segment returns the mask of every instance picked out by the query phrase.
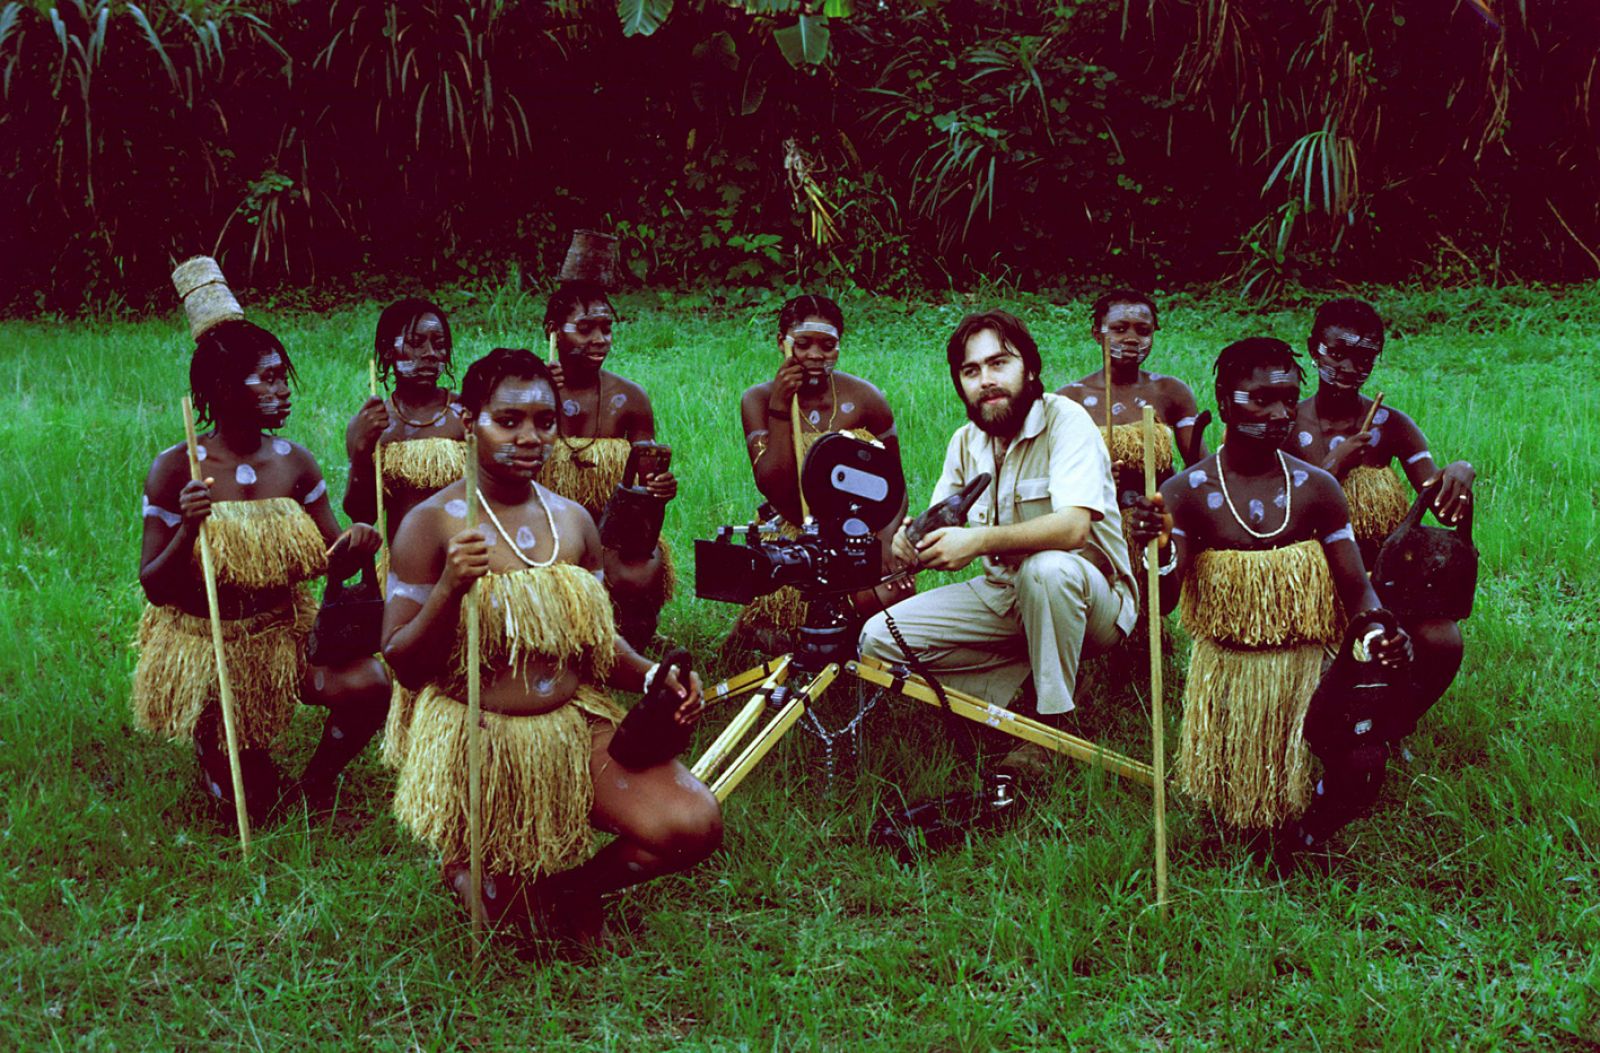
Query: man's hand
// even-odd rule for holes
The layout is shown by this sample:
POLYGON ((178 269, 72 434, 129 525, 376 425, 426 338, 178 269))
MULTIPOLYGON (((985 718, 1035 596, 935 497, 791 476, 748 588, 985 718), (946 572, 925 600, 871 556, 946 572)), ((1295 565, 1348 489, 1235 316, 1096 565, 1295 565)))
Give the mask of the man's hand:
POLYGON ((983 553, 982 544, 982 528, 956 527, 944 527, 935 530, 924 537, 917 548, 917 558, 922 566, 941 571, 959 571, 983 553))
POLYGON ((1361 432, 1330 448, 1322 463, 1321 467, 1337 479, 1342 481, 1352 468, 1359 463, 1360 453, 1368 448, 1372 442, 1373 432, 1370 430, 1361 432))
POLYGON ((381 539, 377 531, 368 524, 355 523, 335 540, 327 552, 328 574, 331 579, 342 581, 361 568, 362 562, 374 556, 381 547, 381 539))
POLYGON ((1469 462, 1457 461, 1446 466, 1438 476, 1424 484, 1424 488, 1438 486, 1430 503, 1435 514, 1442 523, 1457 524, 1469 514, 1473 500, 1473 486, 1475 482, 1475 470, 1469 462))
POLYGON ((891 553, 897 569, 909 568, 918 566, 920 562, 917 551, 909 540, 908 529, 913 521, 911 517, 906 517, 893 537, 891 544, 891 553))
POLYGON ((1151 539, 1158 542, 1158 548, 1164 548, 1169 543, 1173 522, 1172 516, 1166 512, 1163 498, 1159 493, 1152 497, 1139 496, 1124 512, 1129 524, 1130 539, 1134 549, 1142 551, 1151 539))
POLYGON ((438 584, 444 588, 444 595, 457 596, 464 594, 474 581, 487 575, 489 568, 488 547, 485 535, 480 528, 469 528, 456 533, 448 542, 444 567, 438 584))
POLYGON ((351 461, 370 460, 381 436, 391 424, 384 400, 378 396, 372 396, 364 403, 347 428, 346 439, 347 455, 351 461))

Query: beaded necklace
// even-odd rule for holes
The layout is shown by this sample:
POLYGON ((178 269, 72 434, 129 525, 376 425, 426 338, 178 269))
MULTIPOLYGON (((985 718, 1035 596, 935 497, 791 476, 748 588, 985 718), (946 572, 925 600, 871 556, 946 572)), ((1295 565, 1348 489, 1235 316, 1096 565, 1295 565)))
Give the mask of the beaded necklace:
POLYGON ((1276 450, 1284 478, 1285 508, 1283 521, 1279 527, 1269 532, 1259 532, 1249 526, 1238 512, 1228 490, 1222 456, 1225 446, 1218 446, 1217 463, 1219 480, 1225 502, 1234 519, 1246 532, 1256 539, 1265 540, 1276 537, 1288 527, 1292 513, 1292 490, 1290 473, 1284 453, 1280 450, 1276 450))

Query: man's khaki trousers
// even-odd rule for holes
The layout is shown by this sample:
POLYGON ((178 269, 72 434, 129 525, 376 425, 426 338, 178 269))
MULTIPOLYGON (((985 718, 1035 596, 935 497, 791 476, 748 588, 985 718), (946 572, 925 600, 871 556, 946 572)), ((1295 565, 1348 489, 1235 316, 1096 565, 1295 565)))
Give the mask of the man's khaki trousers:
POLYGON ((946 686, 980 697, 995 706, 1006 707, 1031 671, 1040 714, 1060 714, 1075 709, 1074 692, 1080 657, 1086 650, 1091 655, 1115 646, 1123 636, 1115 624, 1123 603, 1097 568, 1076 552, 1045 550, 1023 558, 1013 587, 980 577, 917 594, 872 617, 862 629, 861 654, 894 663, 906 661, 888 628, 886 614, 892 616, 903 639, 946 686))

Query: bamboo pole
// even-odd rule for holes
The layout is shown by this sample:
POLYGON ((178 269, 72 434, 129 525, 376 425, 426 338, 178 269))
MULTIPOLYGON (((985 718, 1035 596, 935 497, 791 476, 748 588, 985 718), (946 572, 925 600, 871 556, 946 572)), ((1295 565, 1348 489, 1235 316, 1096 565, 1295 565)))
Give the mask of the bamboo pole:
MULTIPOLYGON (((482 895, 482 746, 480 728, 481 711, 480 616, 478 600, 481 578, 474 580, 466 599, 467 655, 467 679, 468 775, 469 907, 475 942, 475 957, 481 950, 486 919, 482 895)), ((466 466, 464 480, 467 504, 467 525, 470 530, 478 526, 478 469, 476 436, 470 430, 466 437, 466 466)))
MULTIPOLYGON (((388 543, 382 462, 382 445, 381 434, 374 447, 373 462, 375 481, 375 525, 379 533, 382 547, 387 548, 388 543)), ((376 358, 369 358, 369 388, 372 397, 377 397, 379 393, 376 358)))
MULTIPOLYGON (((244 789, 233 694, 227 668, 214 561, 210 546, 206 523, 202 522, 199 529, 199 543, 214 655, 217 671, 219 693, 242 856, 248 863, 250 852, 250 829, 244 789)), ((191 480, 202 480, 192 402, 186 395, 182 403, 191 480)))
MULTIPOLYGON (((1145 557, 1147 577, 1146 590, 1148 617, 1152 727, 1152 766, 1154 770, 1154 786, 1156 895, 1159 915, 1164 921, 1167 915, 1168 869, 1166 836, 1163 690, 1159 577, 1157 549, 1159 543, 1154 539, 1147 543, 1145 557)), ((1145 490, 1148 499, 1156 496, 1155 441, 1154 407, 1146 405, 1142 413, 1145 490)))
POLYGON ((557 339, 557 334, 553 329, 548 335, 548 361, 551 366, 558 364, 557 339))
POLYGON ((1105 440, 1109 454, 1113 447, 1113 392, 1111 372, 1111 359, 1109 345, 1103 342, 1103 364, 1105 411, 1105 440))
POLYGON ((1379 392, 1374 400, 1367 413, 1361 428, 1358 433, 1369 431, 1372 426, 1378 410, 1382 405, 1384 398, 1384 392, 1379 392))
MULTIPOLYGON (((801 484, 801 479, 804 453, 802 438, 801 415, 798 399, 798 391, 791 398, 790 412, 791 430, 791 440, 796 468, 797 491, 803 521, 810 519, 809 508, 801 484)), ((784 344, 786 361, 793 357, 793 338, 786 338, 784 344)))

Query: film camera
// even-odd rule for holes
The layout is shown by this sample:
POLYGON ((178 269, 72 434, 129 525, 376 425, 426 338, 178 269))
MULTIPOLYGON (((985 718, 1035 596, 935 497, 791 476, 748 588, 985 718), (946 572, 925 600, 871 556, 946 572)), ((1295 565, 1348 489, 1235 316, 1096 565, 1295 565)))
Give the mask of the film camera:
POLYGON ((846 598, 854 591, 875 586, 882 578, 882 552, 877 534, 899 516, 905 497, 905 483, 897 459, 880 447, 837 432, 819 438, 806 455, 801 472, 801 488, 811 515, 798 537, 762 536, 758 525, 720 527, 714 539, 695 541, 695 589, 700 598, 743 604, 785 586, 796 586, 810 603, 805 624, 801 629, 795 664, 802 668, 819 668, 828 663, 855 657, 857 625, 846 598))

